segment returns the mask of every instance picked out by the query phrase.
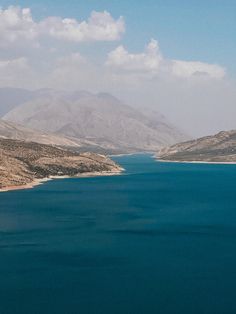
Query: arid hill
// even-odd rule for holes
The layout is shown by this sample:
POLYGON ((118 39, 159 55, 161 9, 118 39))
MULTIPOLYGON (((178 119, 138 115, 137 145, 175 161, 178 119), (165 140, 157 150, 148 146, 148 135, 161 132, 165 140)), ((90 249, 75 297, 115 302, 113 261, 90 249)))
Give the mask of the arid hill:
POLYGON ((15 187, 19 187, 31 184, 38 179, 48 178, 51 176, 76 176, 87 173, 91 174, 96 173, 101 174, 118 173, 123 170, 111 160, 105 156, 91 153, 82 153, 80 154, 48 145, 30 142, 26 142, 7 139, 0 139, 0 189, 15 187))
POLYGON ((158 153, 158 158, 162 160, 179 161, 194 161, 217 162, 236 162, 236 129, 231 131, 223 131, 215 135, 203 137, 198 139, 181 143, 163 149, 158 153))

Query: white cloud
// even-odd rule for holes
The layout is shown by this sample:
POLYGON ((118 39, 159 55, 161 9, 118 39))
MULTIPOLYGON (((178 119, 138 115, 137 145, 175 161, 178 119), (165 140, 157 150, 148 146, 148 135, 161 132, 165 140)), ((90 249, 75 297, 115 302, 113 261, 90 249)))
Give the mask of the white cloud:
MULTIPOLYGON (((82 42, 89 41, 111 41, 118 40, 125 31, 125 25, 123 17, 119 17, 118 19, 114 19, 109 12, 92 12, 88 20, 80 22, 76 19, 51 16, 37 22, 33 19, 30 8, 23 8, 16 6, 10 6, 6 9, 0 9, 0 46, 9 48, 11 44, 17 43, 17 49, 13 50, 9 50, 9 56, 14 57, 21 55, 25 47, 29 48, 29 45, 24 42, 26 41, 35 47, 39 47, 42 39, 56 39, 59 41, 82 42)), ((168 77, 187 78, 197 77, 203 78, 222 79, 225 75, 225 69, 216 64, 210 64, 197 61, 169 60, 163 57, 157 41, 152 39, 145 48, 144 52, 138 53, 130 53, 121 45, 109 53, 106 63, 107 68, 111 68, 115 76, 126 73, 126 78, 135 82, 138 78, 146 79, 150 79, 163 75, 168 77), (132 75, 137 77, 130 78, 132 75)), ((46 46, 50 45, 50 40, 46 46)), ((50 52, 54 47, 50 47, 50 52)), ((27 55, 31 55, 28 50, 27 55)))
POLYGON ((15 6, 10 6, 6 9, 0 9, 0 45, 2 46, 22 40, 34 40, 39 38, 48 37, 75 42, 94 41, 111 41, 118 40, 125 31, 125 23, 123 17, 120 17, 116 20, 112 17, 110 13, 106 11, 102 12, 92 12, 88 20, 79 22, 78 20, 70 18, 64 18, 52 16, 44 19, 38 22, 34 21, 30 8, 22 8, 15 6))
POLYGON ((65 67, 76 67, 82 65, 80 64, 84 64, 88 61, 79 53, 73 53, 68 56, 62 57, 57 60, 56 61, 57 66, 58 68, 65 67))
POLYGON ((36 25, 32 18, 31 14, 30 9, 26 8, 22 9, 20 7, 10 6, 5 10, 0 9, 0 44, 3 45, 7 43, 12 43, 16 41, 24 39, 31 40, 37 37, 37 32, 36 25))
POLYGON ((158 43, 156 40, 152 39, 145 49, 145 52, 138 54, 131 54, 122 46, 117 47, 116 49, 109 53, 108 58, 106 62, 106 65, 119 68, 120 69, 130 71, 158 71, 161 63, 163 59, 159 49, 158 43))
POLYGON ((80 23, 75 19, 56 17, 49 17, 40 23, 41 30, 43 33, 47 33, 51 36, 60 39, 77 42, 90 41, 112 41, 120 39, 121 35, 125 32, 125 25, 123 17, 121 17, 117 20, 114 20, 110 13, 106 11, 102 12, 97 12, 93 11, 89 17, 88 22, 84 21, 80 23))
POLYGON ((211 64, 200 62, 173 60, 172 63, 172 73, 176 76, 186 78, 193 76, 207 76, 211 78, 213 78, 220 79, 224 77, 226 73, 224 68, 216 64, 211 64))
POLYGON ((19 58, 10 60, 0 60, 0 71, 11 69, 24 69, 28 68, 28 64, 27 59, 22 57, 23 58, 19 58))
POLYGON ((183 78, 198 77, 206 77, 216 79, 220 79, 224 77, 226 73, 224 68, 219 65, 215 64, 210 64, 202 62, 195 61, 170 60, 163 58, 161 53, 157 41, 152 39, 146 47, 144 52, 135 54, 130 53, 122 46, 117 47, 117 48, 109 53, 107 58, 106 65, 117 70, 121 71, 136 72, 140 72, 140 74, 149 74, 153 77, 158 75, 163 74, 171 76, 183 78))

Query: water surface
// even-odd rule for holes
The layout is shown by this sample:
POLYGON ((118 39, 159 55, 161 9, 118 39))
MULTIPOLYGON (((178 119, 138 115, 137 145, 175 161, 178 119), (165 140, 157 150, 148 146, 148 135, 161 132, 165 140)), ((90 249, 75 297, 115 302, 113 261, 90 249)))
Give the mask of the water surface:
POLYGON ((135 155, 114 158, 126 168, 126 173, 120 176, 59 180, 51 181, 32 190, 14 191, 0 194, 0 314, 136 314, 140 313, 177 314, 221 314, 236 313, 236 165, 181 164, 156 162, 148 155, 135 155))

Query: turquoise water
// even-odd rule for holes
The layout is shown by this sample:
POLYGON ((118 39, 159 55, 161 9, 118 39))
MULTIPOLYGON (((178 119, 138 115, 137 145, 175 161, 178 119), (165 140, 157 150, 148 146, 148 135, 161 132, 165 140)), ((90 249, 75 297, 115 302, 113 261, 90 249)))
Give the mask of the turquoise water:
POLYGON ((148 154, 115 158, 127 169, 123 176, 57 180, 49 182, 32 190, 17 191, 0 194, 0 314, 117 314, 157 313, 162 314, 216 314, 236 314, 236 165, 173 164, 155 162, 148 154))

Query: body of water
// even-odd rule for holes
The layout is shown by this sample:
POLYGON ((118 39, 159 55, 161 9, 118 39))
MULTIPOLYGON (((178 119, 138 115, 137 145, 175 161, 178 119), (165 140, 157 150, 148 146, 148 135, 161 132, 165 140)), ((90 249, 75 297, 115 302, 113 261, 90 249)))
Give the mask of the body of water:
POLYGON ((236 165, 185 164, 157 162, 148 155, 133 155, 114 158, 127 170, 124 174, 119 176, 76 179, 54 180, 30 190, 14 191, 0 194, 0 314, 153 314, 236 314, 236 165))

